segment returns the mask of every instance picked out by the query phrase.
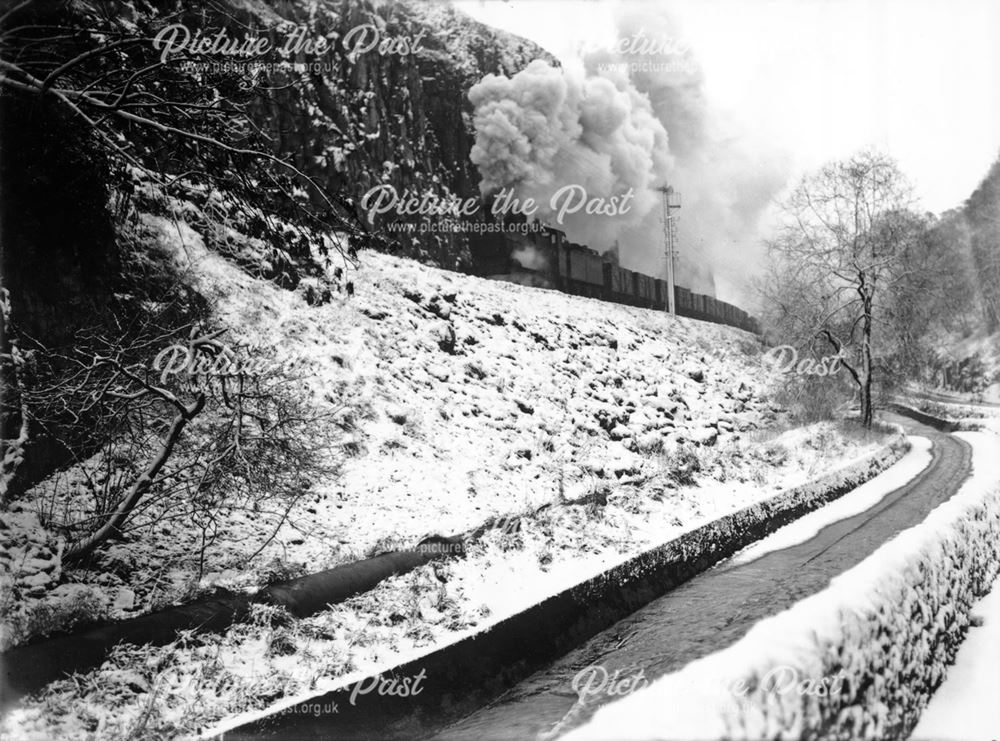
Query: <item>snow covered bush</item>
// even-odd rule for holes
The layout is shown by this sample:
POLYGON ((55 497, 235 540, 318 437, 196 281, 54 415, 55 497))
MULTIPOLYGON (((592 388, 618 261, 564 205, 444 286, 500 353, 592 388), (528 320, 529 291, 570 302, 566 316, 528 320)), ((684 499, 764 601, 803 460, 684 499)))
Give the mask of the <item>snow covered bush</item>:
POLYGON ((790 418, 797 423, 804 424, 836 418, 837 409, 852 397, 844 379, 846 372, 835 375, 823 377, 790 373, 781 377, 774 395, 775 402, 789 413, 790 418))
POLYGON ((206 531, 216 531, 227 507, 259 508, 266 499, 281 508, 308 490, 313 479, 328 471, 323 462, 322 414, 305 406, 291 379, 262 360, 224 345, 221 330, 209 331, 195 324, 183 332, 155 327, 161 334, 93 337, 86 350, 64 356, 38 349, 51 366, 48 383, 29 391, 38 408, 56 405, 86 421, 78 433, 90 455, 30 492, 44 525, 63 534, 67 542, 62 561, 80 562, 110 539, 120 538, 145 515, 158 522, 186 517, 206 531))
MULTIPOLYGON (((779 692, 765 682, 758 683, 734 720, 734 728, 746 729, 746 736, 757 737, 757 730, 800 738, 903 738, 911 731, 921 711, 943 679, 968 628, 971 605, 988 589, 1000 566, 1000 489, 996 489, 978 504, 950 507, 950 523, 942 515, 902 540, 918 546, 912 553, 893 547, 895 559, 874 559, 877 563, 859 567, 855 575, 868 581, 866 589, 844 577, 832 592, 842 598, 851 592, 856 596, 840 610, 840 624, 834 632, 818 631, 812 656, 802 656, 794 665, 802 679, 846 677, 829 696, 779 692)), ((765 677, 773 667, 762 666, 753 678, 765 677)))

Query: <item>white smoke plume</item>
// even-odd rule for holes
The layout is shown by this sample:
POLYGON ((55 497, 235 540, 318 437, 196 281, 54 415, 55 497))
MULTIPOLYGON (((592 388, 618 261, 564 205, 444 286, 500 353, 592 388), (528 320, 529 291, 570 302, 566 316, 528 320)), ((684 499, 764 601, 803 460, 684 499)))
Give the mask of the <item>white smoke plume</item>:
POLYGON ((764 254, 757 228, 766 208, 787 181, 788 164, 775 145, 756 140, 714 112, 705 98, 703 73, 693 53, 686 48, 679 28, 661 8, 635 3, 622 5, 617 15, 618 42, 611 49, 593 50, 583 56, 585 74, 581 77, 538 61, 510 79, 490 75, 469 92, 475 108, 476 143, 471 156, 483 176, 482 193, 513 186, 517 197, 537 200, 542 221, 552 221, 544 207, 556 189, 568 183, 583 184, 591 195, 606 196, 634 188, 637 200, 626 219, 579 215, 563 224, 569 238, 603 252, 619 242, 621 265, 653 275, 665 276, 666 264, 660 194, 654 189, 667 183, 682 195, 678 224, 678 284, 743 305, 749 301, 746 278, 754 272, 764 254))
MULTIPOLYGON (((626 48, 626 53, 594 51, 583 58, 588 74, 603 74, 608 67, 628 68, 631 84, 649 98, 655 116, 668 131, 674 164, 668 179, 682 199, 678 222, 678 284, 744 305, 750 298, 745 279, 760 266, 764 251, 759 235, 759 222, 773 197, 784 187, 789 171, 787 159, 774 145, 760 141, 726 121, 710 107, 704 93, 704 74, 694 55, 685 45, 682 30, 663 10, 636 3, 621 6, 617 14, 618 49, 626 48), (642 55, 642 46, 669 50, 668 54, 642 55), (640 53, 631 52, 631 46, 639 47, 640 53), (638 44, 620 43, 640 39, 638 44)), ((627 267, 658 275, 665 274, 665 257, 661 217, 651 213, 644 223, 629 231, 621 240, 621 259, 627 267)))
POLYGON ((519 199, 533 198, 538 207, 534 218, 563 229, 569 239, 605 251, 630 227, 634 227, 658 207, 659 198, 655 188, 665 184, 671 163, 668 151, 666 130, 653 114, 648 98, 637 91, 623 75, 581 76, 537 60, 515 76, 489 75, 468 92, 475 109, 476 142, 470 156, 482 175, 481 191, 485 195, 510 187, 519 199), (631 190, 632 196, 614 213, 587 213, 587 206, 565 216, 558 224, 558 204, 551 201, 560 189, 570 185, 582 186, 588 199, 623 199, 631 190))

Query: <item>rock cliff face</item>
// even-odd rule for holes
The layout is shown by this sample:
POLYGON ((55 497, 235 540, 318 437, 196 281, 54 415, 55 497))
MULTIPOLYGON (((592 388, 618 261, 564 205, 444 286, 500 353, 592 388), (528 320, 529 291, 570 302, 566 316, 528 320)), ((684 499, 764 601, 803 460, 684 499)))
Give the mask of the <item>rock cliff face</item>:
MULTIPOLYGON (((555 60, 534 44, 476 22, 448 5, 411 0, 388 3, 353 0, 329 0, 323 3, 289 2, 270 7, 261 2, 240 3, 230 0, 233 6, 245 9, 249 22, 264 26, 274 48, 287 48, 289 35, 296 32, 309 39, 326 38, 331 46, 323 53, 292 52, 286 60, 305 67, 277 75, 299 84, 279 90, 257 104, 254 111, 261 125, 271 133, 281 153, 290 155, 300 167, 324 182, 331 189, 358 200, 373 186, 386 183, 401 191, 477 197, 479 177, 468 156, 474 140, 467 90, 489 73, 512 75, 537 58, 555 60)), ((405 253, 447 267, 460 267, 467 250, 465 236, 393 234, 405 253)))
MULTIPOLYGON (((139 21, 157 27, 180 22, 194 35, 210 37, 222 30, 232 39, 268 37, 271 51, 259 60, 271 69, 266 94, 248 103, 256 124, 272 138, 276 155, 287 157, 326 187, 356 203, 374 185, 387 183, 399 190, 478 196, 478 175, 469 159, 473 138, 467 90, 488 73, 512 74, 546 53, 533 44, 475 22, 448 5, 413 1, 381 2, 370 0, 227 0, 196 9, 180 1, 147 4, 126 0, 112 3, 122 31, 128 33, 139 21), (321 39, 329 46, 323 53, 308 51, 294 39, 321 39), (299 66, 274 71, 281 62, 299 66)), ((111 215, 105 212, 109 183, 96 149, 90 157, 82 128, 64 123, 55 107, 10 100, 1 107, 3 164, 5 275, 18 277, 17 285, 6 285, 25 329, 43 330, 31 317, 51 313, 81 293, 109 294, 115 268, 111 215), (32 307, 24 307, 20 295, 31 295, 32 307), (80 291, 67 283, 79 273, 80 291), (55 136, 68 125, 73 136, 55 136), (43 300, 58 285, 57 297, 43 300)), ((406 254, 456 268, 465 249, 464 238, 392 235, 406 254)), ((58 328, 59 317, 46 316, 46 323, 58 328)), ((218 90, 223 106, 231 91, 218 90)), ((248 64, 245 76, 249 80, 255 73, 248 64)), ((100 295, 88 298, 101 304, 100 295)))

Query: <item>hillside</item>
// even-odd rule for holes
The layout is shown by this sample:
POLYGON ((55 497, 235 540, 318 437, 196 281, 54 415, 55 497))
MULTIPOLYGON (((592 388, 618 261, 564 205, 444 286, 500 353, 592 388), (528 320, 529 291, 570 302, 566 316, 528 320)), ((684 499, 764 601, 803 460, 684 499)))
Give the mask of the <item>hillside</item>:
MULTIPOLYGON (((410 545, 431 534, 449 535, 471 529, 497 516, 530 512, 545 504, 584 497, 605 486, 662 472, 664 452, 688 446, 728 446, 774 417, 757 360, 758 342, 747 333, 654 312, 442 271, 404 259, 364 251, 359 269, 350 271, 356 295, 335 292, 330 302, 313 306, 306 298, 308 283, 292 292, 250 275, 206 247, 201 234, 187 222, 146 215, 142 250, 167 264, 211 308, 211 325, 226 329, 226 343, 288 365, 288 381, 317 409, 333 410, 335 422, 327 440, 339 470, 326 481, 313 481, 309 496, 296 504, 275 539, 268 515, 236 511, 203 550, 204 533, 168 518, 169 502, 142 515, 131 542, 111 546, 96 567, 68 579, 88 583, 102 571, 123 574, 124 563, 150 564, 128 572, 129 610, 143 610, 215 586, 253 588, 275 574, 312 572, 395 545, 410 545)), ((107 463, 98 455, 85 464, 51 476, 27 498, 49 502, 47 511, 73 511, 63 500, 78 498, 107 463)), ((177 202, 177 208, 190 215, 193 206, 177 202)), ((20 583, 30 584, 34 574, 24 573, 20 583)), ((46 593, 35 583, 33 595, 46 593)))
POLYGON ((993 400, 1000 398, 1000 242, 1000 160, 996 159, 973 192, 962 205, 942 215, 930 228, 928 243, 942 256, 936 273, 939 295, 924 297, 929 309, 925 330, 926 362, 920 370, 924 383, 933 388, 959 392, 993 400))
MULTIPOLYGON (((650 310, 467 275, 467 234, 394 232, 370 219, 358 199, 375 184, 429 196, 479 197, 469 90, 491 73, 514 74, 547 54, 530 43, 473 22, 445 4, 367 0, 225 0, 207 5, 113 1, 27 4, 6 17, 22 24, 24 54, 5 55, 1 78, 0 168, 2 272, 0 352, 6 392, 0 412, 0 650, 60 646, 57 636, 92 647, 80 634, 97 625, 115 630, 205 599, 249 605, 225 625, 169 632, 166 645, 119 643, 82 668, 59 652, 38 691, 0 719, 0 735, 47 738, 190 736, 303 693, 395 666, 405 658, 483 631, 551 597, 753 505, 761 517, 785 494, 804 507, 847 484, 812 484, 817 477, 889 461, 885 429, 864 431, 837 418, 820 385, 763 368, 760 336, 650 310), (461 546, 410 570, 397 569, 302 614, 246 598, 341 565, 367 567, 369 558, 420 545, 432 535, 461 546), (277 48, 292 38, 324 39, 332 48, 238 59, 224 50, 161 58, 163 29, 209 32, 277 48), (403 44, 406 51, 350 53, 345 42, 360 29, 403 44)), ((649 124, 647 99, 597 84, 649 124)), ((707 554, 720 551, 716 537, 698 535, 707 554)), ((613 125, 617 115, 586 119, 613 125)))
POLYGON ((471 277, 368 251, 361 252, 352 296, 337 290, 334 264, 325 279, 334 292, 327 303, 316 303, 310 282, 292 290, 249 275, 232 261, 205 248, 196 206, 173 200, 173 218, 140 214, 143 259, 166 265, 211 308, 207 321, 226 330, 226 343, 283 364, 286 379, 310 408, 335 411, 332 427, 315 429, 338 466, 292 501, 287 512, 248 506, 223 508, 217 528, 206 528, 198 515, 179 516, 176 501, 159 498, 133 520, 126 537, 108 546, 85 568, 60 566, 58 534, 38 526, 39 502, 52 511, 87 513, 87 483, 102 470, 101 455, 51 476, 5 514, 4 553, 16 602, 5 609, 5 644, 97 617, 124 618, 221 588, 242 590, 416 543, 425 535, 468 533, 498 518, 523 517, 517 531, 488 530, 463 559, 448 559, 384 581, 378 588, 275 633, 270 612, 229 630, 158 648, 122 649, 84 682, 58 681, 4 721, 15 733, 78 737, 96 723, 107 732, 141 723, 171 737, 365 671, 395 664, 413 653, 466 636, 646 549, 875 450, 881 438, 847 435, 830 422, 785 431, 769 398, 773 381, 760 369, 758 339, 738 330, 560 293, 471 277), (148 688, 160 681, 172 689, 153 698, 148 688))

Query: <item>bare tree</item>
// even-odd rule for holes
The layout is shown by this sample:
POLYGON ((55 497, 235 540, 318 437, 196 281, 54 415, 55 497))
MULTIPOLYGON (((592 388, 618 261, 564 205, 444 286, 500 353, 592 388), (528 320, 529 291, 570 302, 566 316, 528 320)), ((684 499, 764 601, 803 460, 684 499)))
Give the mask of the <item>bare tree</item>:
POLYGON ((967 230, 968 246, 974 266, 973 279, 968 286, 977 292, 987 330, 992 333, 1000 327, 1000 158, 997 158, 976 188, 956 214, 967 230))
MULTIPOLYGON (((233 57, 217 53, 162 55, 154 42, 159 29, 198 11, 178 3, 176 13, 124 21, 123 3, 111 1, 81 4, 62 0, 22 0, 0 14, 0 89, 6 97, 43 100, 70 117, 92 134, 93 146, 115 164, 134 168, 167 190, 206 185, 228 194, 244 211, 244 233, 261 237, 302 258, 309 258, 309 242, 318 234, 333 230, 354 236, 363 244, 378 240, 357 216, 355 203, 332 192, 285 157, 275 154, 275 142, 256 124, 250 107, 276 87, 302 85, 304 77, 279 72, 276 79, 254 64, 262 60, 250 56, 234 62, 233 57)), ((250 36, 254 31, 212 5, 215 21, 233 26, 235 36, 250 36)), ((117 184, 122 191, 132 186, 131 180, 117 184)))
MULTIPOLYGON (((137 14, 131 3, 114 0, 80 3, 69 0, 25 0, 0 7, 0 90, 6 120, 72 122, 82 133, 83 159, 94 162, 116 198, 119 221, 145 193, 178 194, 193 202, 214 198, 198 212, 222 220, 242 237, 260 239, 272 252, 243 262, 246 268, 283 283, 298 281, 298 264, 312 260, 312 245, 346 251, 349 264, 357 259, 347 240, 322 238, 332 232, 356 237, 353 247, 372 241, 351 200, 333 193, 290 161, 253 118, 251 107, 278 86, 302 85, 305 76, 259 71, 250 56, 235 70, 231 56, 213 53, 161 55, 154 42, 159 29, 182 20, 199 27, 199 18, 227 26, 235 36, 248 37, 259 31, 225 14, 225 6, 164 3, 137 14)), ((228 417, 205 413, 215 402, 150 381, 136 366, 191 317, 171 317, 140 339, 109 326, 80 339, 75 350, 45 348, 12 330, 10 305, 5 292, 0 330, 0 486, 36 466, 22 465, 25 449, 37 451, 39 439, 58 439, 60 450, 78 458, 123 437, 131 439, 137 453, 149 453, 143 445, 159 446, 167 463, 150 454, 148 470, 137 472, 131 491, 110 510, 101 503, 88 523, 75 523, 71 536, 82 554, 115 532, 172 479, 166 476, 193 428, 228 417), (149 420, 168 422, 156 444, 144 439, 149 420), (23 366, 28 350, 46 371, 23 366), (97 542, 86 544, 81 533, 96 523, 100 526, 87 536, 97 542)), ((271 405, 268 414, 286 415, 289 425, 270 430, 264 439, 275 442, 297 416, 286 403, 277 410, 279 379, 274 379, 270 393, 254 396, 248 386, 237 395, 242 411, 227 418, 249 420, 247 408, 271 405)), ((240 423, 242 445, 228 449, 213 470, 223 470, 240 459, 243 473, 260 478, 268 474, 240 456, 251 446, 240 423)), ((149 285, 132 286, 138 299, 149 295, 149 285)), ((192 349, 199 355, 212 351, 210 343, 192 349)), ((286 450, 302 452, 302 444, 286 450)))
POLYGON ((1000 192, 1000 184, 992 184, 995 190, 992 201, 988 201, 978 191, 976 202, 970 199, 970 203, 975 203, 976 211, 969 209, 973 214, 972 249, 977 271, 978 284, 977 288, 981 297, 987 328, 991 333, 1000 329, 1000 192))
POLYGON ((121 538, 144 508, 157 523, 176 516, 190 519, 204 534, 215 530, 220 510, 238 508, 258 509, 266 502, 276 504, 278 524, 316 480, 332 473, 334 464, 325 453, 331 447, 323 429, 328 415, 309 409, 279 369, 242 357, 221 341, 222 330, 208 332, 195 324, 184 336, 172 331, 159 334, 147 332, 138 337, 108 339, 103 334, 90 337, 67 358, 37 346, 30 351, 31 363, 55 366, 46 383, 36 383, 24 392, 35 423, 44 428, 50 419, 79 421, 78 439, 66 447, 91 451, 105 473, 88 506, 55 497, 44 503, 43 520, 68 538, 64 562, 82 561, 110 539, 121 538))
POLYGON ((832 163, 802 180, 784 204, 784 221, 777 237, 769 244, 773 271, 763 287, 772 325, 786 342, 826 348, 839 355, 859 394, 861 422, 869 427, 873 420, 873 390, 880 358, 887 354, 897 335, 890 328, 889 296, 900 286, 918 274, 918 267, 907 264, 908 249, 924 230, 924 220, 910 209, 913 203, 910 187, 893 159, 874 151, 864 151, 843 161, 832 163))

